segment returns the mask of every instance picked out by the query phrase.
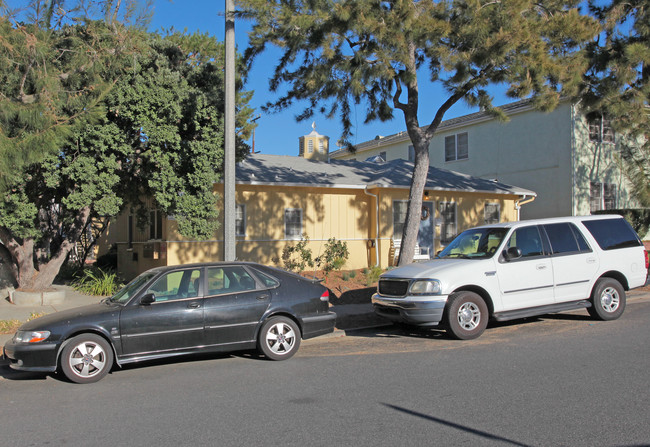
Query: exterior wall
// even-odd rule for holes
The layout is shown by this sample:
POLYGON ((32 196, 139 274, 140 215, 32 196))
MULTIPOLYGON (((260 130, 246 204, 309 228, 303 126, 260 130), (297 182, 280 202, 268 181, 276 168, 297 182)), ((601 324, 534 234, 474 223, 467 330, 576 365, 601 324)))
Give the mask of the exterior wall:
POLYGON ((575 185, 575 201, 573 209, 575 215, 591 215, 590 202, 590 188, 591 182, 607 183, 616 185, 616 208, 638 208, 640 204, 629 194, 630 186, 621 167, 620 153, 626 145, 642 146, 643 141, 632 141, 619 134, 615 134, 615 143, 599 142, 590 142, 589 137, 589 132, 587 120, 583 115, 577 114, 575 121, 575 169, 572 174, 575 185))
MULTIPOLYGON (((571 180, 572 126, 571 105, 563 102, 552 113, 545 113, 525 108, 510 116, 510 121, 504 123, 487 118, 443 126, 430 142, 430 165, 487 179, 496 179, 501 182, 535 191, 538 195, 535 201, 523 207, 521 211, 521 219, 528 219, 572 214, 572 185, 571 180), (465 132, 468 134, 469 157, 464 160, 445 162, 445 137, 465 132)), ((407 159, 410 141, 406 134, 398 142, 380 147, 381 140, 370 142, 368 150, 363 149, 356 154, 347 154, 335 158, 353 158, 362 159, 385 152, 388 160, 400 158, 407 159)))
MULTIPOLYGON (((378 256, 380 266, 384 268, 393 264, 392 248, 393 230, 393 200, 408 200, 408 190, 379 188, 368 190, 369 195, 362 189, 314 188, 309 187, 254 185, 238 184, 236 203, 246 205, 246 235, 237 237, 236 254, 238 260, 258 262, 263 264, 282 266, 282 248, 299 241, 285 238, 284 229, 284 214, 286 207, 303 209, 302 232, 309 238, 308 246, 315 258, 323 253, 328 239, 333 237, 346 243, 350 255, 344 269, 356 269, 376 265, 378 256), (376 220, 377 202, 379 213, 376 220)), ((147 231, 133 230, 132 244, 128 243, 128 216, 125 212, 115 220, 111 230, 118 243, 118 272, 127 280, 152 267, 223 260, 223 239, 220 233, 212 239, 204 241, 190 240, 179 235, 175 221, 169 215, 163 221, 163 240, 149 240, 147 231)), ((515 201, 520 197, 474 193, 428 191, 427 201, 434 202, 435 219, 439 219, 438 202, 445 201, 457 203, 458 231, 484 223, 484 203, 500 203, 501 221, 516 220, 515 201)), ((439 226, 434 226, 435 251, 441 250, 439 226)), ((222 185, 218 185, 216 193, 222 194, 222 185)))
POLYGON ((307 159, 318 161, 328 161, 329 143, 329 137, 318 134, 315 131, 310 134, 299 138, 299 155, 307 159), (312 152, 309 152, 309 145, 310 141, 312 145, 312 152), (322 141, 323 148, 321 152, 320 145, 322 141))
MULTIPOLYGON (((486 203, 500 203, 500 222, 516 221, 518 214, 516 207, 516 202, 520 197, 491 194, 437 191, 429 191, 428 195, 424 200, 428 202, 433 202, 435 211, 434 220, 434 254, 445 247, 441 244, 440 224, 441 220, 439 202, 456 202, 457 234, 469 228, 485 224, 484 215, 484 208, 486 203)), ((408 190, 384 190, 380 189, 369 191, 379 196, 379 247, 380 267, 385 268, 394 264, 394 252, 392 248, 392 239, 401 239, 401 235, 395 235, 393 229, 393 201, 408 200, 408 190)), ((370 236, 374 239, 374 230, 370 236)))

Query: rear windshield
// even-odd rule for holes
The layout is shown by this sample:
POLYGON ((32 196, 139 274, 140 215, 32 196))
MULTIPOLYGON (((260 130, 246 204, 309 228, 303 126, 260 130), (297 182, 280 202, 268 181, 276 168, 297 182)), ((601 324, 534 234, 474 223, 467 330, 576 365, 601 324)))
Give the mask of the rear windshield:
POLYGON ((600 247, 604 250, 610 250, 638 246, 643 245, 635 232, 625 219, 603 219, 601 220, 586 220, 582 222, 596 240, 600 247))

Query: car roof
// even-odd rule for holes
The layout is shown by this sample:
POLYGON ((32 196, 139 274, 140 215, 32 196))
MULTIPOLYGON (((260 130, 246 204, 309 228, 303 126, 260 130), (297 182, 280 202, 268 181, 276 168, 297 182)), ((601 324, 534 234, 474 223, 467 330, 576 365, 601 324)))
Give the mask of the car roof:
POLYGON ((600 215, 572 216, 535 219, 500 223, 481 226, 476 228, 511 228, 532 225, 538 225, 569 222, 576 223, 588 220, 619 219, 623 219, 622 216, 615 214, 604 214, 600 215))
POLYGON ((217 261, 213 262, 208 262, 185 264, 180 264, 164 266, 156 267, 150 269, 145 272, 153 272, 157 273, 162 272, 180 269, 187 269, 196 268, 211 267, 228 266, 245 265, 257 267, 263 267, 262 265, 254 262, 236 261, 229 262, 223 261, 217 261))

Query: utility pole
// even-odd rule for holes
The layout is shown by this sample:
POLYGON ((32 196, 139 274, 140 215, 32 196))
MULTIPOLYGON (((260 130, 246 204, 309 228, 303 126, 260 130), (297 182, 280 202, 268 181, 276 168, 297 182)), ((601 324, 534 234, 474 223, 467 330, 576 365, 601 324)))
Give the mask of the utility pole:
POLYGON ((234 0, 225 0, 225 145, 224 168, 224 261, 229 262, 234 261, 236 257, 235 218, 236 211, 235 202, 235 39, 234 0))

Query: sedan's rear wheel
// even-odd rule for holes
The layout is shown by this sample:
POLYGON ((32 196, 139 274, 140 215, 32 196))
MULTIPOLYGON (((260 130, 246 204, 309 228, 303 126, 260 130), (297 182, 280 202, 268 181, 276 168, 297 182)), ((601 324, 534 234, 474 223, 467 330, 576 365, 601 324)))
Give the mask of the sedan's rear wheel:
POLYGON ((447 328, 447 333, 456 339, 467 340, 479 337, 484 331, 487 326, 488 318, 488 311, 487 306, 482 298, 476 293, 466 291, 462 291, 449 296, 445 313, 445 321, 447 328))
POLYGON ((285 360, 293 356, 297 351, 300 345, 301 339, 301 333, 297 324, 291 319, 284 317, 272 317, 263 324, 258 339, 258 349, 268 358, 274 360, 285 360))
POLYGON ((113 354, 112 349, 108 342, 103 338, 94 334, 81 334, 71 339, 65 346, 61 354, 61 370, 68 379, 76 383, 90 383, 98 381, 104 377, 111 369, 113 362, 113 354))
POLYGON ((623 314, 626 303, 626 299, 625 292, 622 286, 617 280, 610 278, 601 278, 595 283, 591 298, 592 306, 587 309, 590 315, 594 318, 602 320, 613 320, 618 318, 623 314))

